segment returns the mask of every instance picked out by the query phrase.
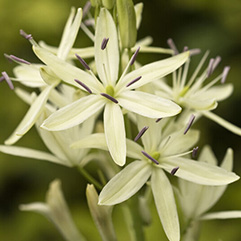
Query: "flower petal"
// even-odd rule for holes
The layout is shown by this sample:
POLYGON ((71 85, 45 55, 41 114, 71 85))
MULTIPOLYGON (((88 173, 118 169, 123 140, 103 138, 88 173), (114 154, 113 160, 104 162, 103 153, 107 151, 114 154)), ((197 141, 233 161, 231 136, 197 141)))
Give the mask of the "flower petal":
POLYGON ((227 98, 232 94, 233 90, 233 85, 231 84, 226 84, 224 85, 220 85, 212 87, 206 91, 205 92, 205 99, 207 96, 207 100, 209 97, 210 99, 215 97, 216 102, 217 101, 221 101, 227 98))
POLYGON ((228 172, 228 171, 224 169, 207 163, 194 161, 190 159, 178 157, 174 158, 168 157, 170 158, 163 159, 161 162, 159 166, 161 167, 170 173, 172 169, 178 166, 179 168, 175 175, 186 180, 199 184, 205 185, 209 185, 218 186, 228 184, 233 182, 239 179, 239 176, 232 172, 228 172))
POLYGON ((241 218, 241 211, 224 211, 220 212, 216 212, 207 214, 202 216, 200 219, 203 220, 220 219, 226 219, 241 218))
POLYGON ((135 89, 150 82, 163 77, 171 73, 181 66, 187 60, 189 56, 189 52, 185 52, 183 53, 163 60, 148 64, 127 74, 123 79, 118 82, 117 87, 118 91, 120 91, 125 88, 130 89, 135 89), (126 85, 141 75, 143 77, 138 81, 128 87, 126 87, 126 85))
POLYGON ((135 161, 133 162, 127 166, 110 180, 105 186, 101 192, 99 196, 99 204, 102 205, 114 205, 122 202, 128 199, 138 191, 146 182, 150 176, 151 174, 151 169, 152 169, 148 162, 144 161, 135 161))
POLYGON ((212 120, 218 124, 225 128, 233 133, 238 135, 241 136, 241 128, 236 126, 222 118, 212 112, 208 111, 204 111, 200 113, 203 113, 201 114, 208 118, 212 120))
POLYGON ((171 101, 157 96, 142 92, 138 91, 127 91, 122 93, 118 96, 117 100, 118 100, 120 105, 126 109, 135 113, 151 118, 155 118, 168 117, 173 116, 177 114, 181 111, 181 107, 178 106, 178 105, 171 101))
POLYGON ((106 101, 104 99, 97 95, 89 95, 84 97, 83 97, 76 101, 60 109, 48 117, 44 122, 41 127, 45 129, 53 131, 57 131, 67 129, 77 125, 80 124, 103 108, 103 105, 104 107, 106 101))
POLYGON ((102 82, 106 85, 110 84, 114 85, 118 77, 119 63, 119 54, 118 37, 115 23, 111 15, 107 9, 102 8, 100 12, 99 17, 97 20, 96 30, 95 51, 95 59, 97 71, 100 78, 102 82), (105 49, 101 49, 101 45, 104 38, 109 38, 108 44, 105 49))
POLYGON ((188 108, 190 108, 196 110, 212 110, 216 108, 217 106, 217 104, 216 99, 212 98, 213 99, 203 99, 203 97, 197 96, 193 97, 192 95, 192 98, 181 98, 180 100, 180 104, 188 108))
POLYGON ((104 114, 104 127, 106 140, 108 148, 112 157, 116 164, 122 166, 125 164, 126 160, 126 136, 125 131, 124 120, 122 112, 120 106, 114 103, 107 103, 105 107, 104 114))
POLYGON ((180 239, 180 230, 177 209, 173 192, 172 187, 168 179, 162 169, 154 168, 153 171, 151 179, 151 186, 153 193, 155 204, 164 230, 167 236, 170 241, 179 241, 180 239))
POLYGON ((22 147, 12 146, 8 146, 0 145, 0 151, 6 154, 17 156, 24 157, 41 160, 45 161, 49 161, 55 163, 67 166, 71 166, 70 165, 66 160, 62 159, 60 159, 51 154, 41 151, 31 149, 22 147))
POLYGON ((54 87, 54 85, 50 85, 52 86, 47 86, 41 93, 34 101, 30 107, 28 111, 22 120, 13 133, 5 142, 6 145, 11 145, 15 143, 32 127, 35 123, 39 117, 42 112, 44 108, 49 95, 51 91, 54 87))
POLYGON ((33 50, 39 59, 43 61, 47 66, 51 68, 54 73, 62 80, 66 83, 79 88, 83 88, 73 80, 77 79, 83 81, 85 85, 87 85, 92 91, 96 93, 104 91, 103 87, 100 82, 96 79, 90 74, 74 66, 59 58, 55 55, 45 49, 42 48, 37 46, 33 46, 33 50))

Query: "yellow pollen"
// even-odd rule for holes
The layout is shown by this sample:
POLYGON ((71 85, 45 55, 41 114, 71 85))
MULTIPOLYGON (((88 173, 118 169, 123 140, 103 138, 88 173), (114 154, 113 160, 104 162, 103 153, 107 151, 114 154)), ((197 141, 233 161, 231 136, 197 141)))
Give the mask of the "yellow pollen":
POLYGON ((158 152, 153 152, 151 156, 156 160, 157 160, 157 162, 160 157, 160 153, 158 152))
POLYGON ((110 85, 108 85, 105 90, 106 90, 106 94, 110 95, 110 96, 114 97, 114 88, 110 85))
POLYGON ((188 92, 189 88, 189 86, 185 86, 180 93, 179 96, 182 97, 188 92))

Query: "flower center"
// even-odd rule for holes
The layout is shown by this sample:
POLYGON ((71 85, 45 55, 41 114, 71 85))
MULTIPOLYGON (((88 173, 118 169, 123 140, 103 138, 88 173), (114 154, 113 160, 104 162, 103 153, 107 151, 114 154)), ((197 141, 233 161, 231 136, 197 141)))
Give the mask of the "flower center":
POLYGON ((105 91, 106 89, 106 94, 108 94, 110 96, 114 97, 114 90, 113 86, 110 85, 106 86, 106 87, 105 91))
POLYGON ((158 160, 160 157, 160 153, 156 151, 151 154, 152 158, 153 158, 158 161, 158 160))
POLYGON ((180 97, 184 97, 187 92, 188 92, 189 88, 189 86, 185 86, 179 94, 180 97))

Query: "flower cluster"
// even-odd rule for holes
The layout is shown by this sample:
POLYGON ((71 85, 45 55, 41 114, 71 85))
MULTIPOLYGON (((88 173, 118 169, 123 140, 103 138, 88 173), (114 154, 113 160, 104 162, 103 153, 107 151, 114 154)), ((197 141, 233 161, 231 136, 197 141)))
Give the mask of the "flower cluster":
MULTIPOLYGON (((72 9, 64 30, 59 47, 53 47, 41 42, 37 43, 31 35, 21 30, 20 34, 30 42, 34 52, 42 63, 31 63, 15 56, 5 54, 5 57, 19 64, 13 70, 15 77, 9 77, 6 72, 2 72, 1 82, 5 80, 20 98, 30 106, 24 118, 11 135, 0 148, 3 153, 53 162, 68 167, 77 167, 92 185, 88 185, 86 193, 90 211, 103 240, 117 240, 112 221, 111 214, 114 205, 122 203, 130 208, 130 202, 147 210, 152 192, 157 211, 167 238, 172 241, 178 241, 182 236, 187 240, 193 240, 194 231, 189 223, 220 216, 227 218, 240 216, 240 212, 211 214, 205 214, 221 196, 227 185, 240 178, 232 171, 232 150, 228 149, 222 165, 218 166, 210 148, 204 147, 197 161, 196 157, 198 149, 197 145, 200 135, 200 131, 192 128, 193 123, 205 116, 215 121, 236 134, 241 135, 241 130, 210 111, 216 108, 218 102, 230 96, 233 88, 231 84, 224 84, 230 67, 226 67, 219 76, 205 84, 211 76, 221 59, 218 57, 209 61, 208 67, 203 70, 203 66, 208 56, 207 51, 192 76, 188 78, 188 69, 192 58, 199 50, 185 48, 180 54, 173 41, 169 38, 168 42, 170 49, 149 46, 150 38, 138 41, 136 39, 141 20, 142 4, 134 5, 131 0, 108 0, 96 1, 92 0, 82 9, 72 9), (13 145, 35 125, 49 152, 13 145), (167 58, 141 66, 137 59, 140 52, 172 54, 167 58), (73 48, 74 43, 80 26, 94 42, 94 46, 81 49, 73 48), (93 161, 105 180, 102 184, 88 173, 84 166, 93 161), (184 227, 180 228, 179 215, 176 202, 181 206, 181 215, 185 218, 184 227), (17 82, 32 89, 31 93, 19 87, 15 88, 13 82, 17 82), (163 78, 172 73, 172 86, 163 78), (93 19, 90 10, 91 4, 95 9, 95 16, 93 19), (178 180, 178 188, 173 185, 175 176, 178 180), (95 29, 93 34, 89 28, 89 24, 95 29), (91 58, 88 64, 84 59, 91 58), (99 195, 94 188, 100 189, 99 195), (82 21, 87 15, 88 19, 82 21)), ((21 210, 38 212, 44 215, 56 225, 66 240, 87 240, 75 227, 61 191, 59 181, 54 181, 50 186, 46 203, 35 203, 21 206, 21 210)), ((128 217, 134 221, 141 223, 148 218, 148 214, 144 214, 138 209, 128 217)), ((137 240, 144 240, 141 224, 137 230, 134 225, 129 228, 137 240)))

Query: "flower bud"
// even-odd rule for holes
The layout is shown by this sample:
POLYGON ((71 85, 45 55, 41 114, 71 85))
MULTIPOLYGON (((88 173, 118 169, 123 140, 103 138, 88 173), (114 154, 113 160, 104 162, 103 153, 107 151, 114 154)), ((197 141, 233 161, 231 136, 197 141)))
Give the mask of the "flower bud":
POLYGON ((104 7, 108 9, 112 9, 114 5, 115 1, 116 0, 102 0, 102 3, 104 7))
POLYGON ((117 0, 117 7, 118 21, 120 34, 122 46, 124 48, 130 48, 134 46, 136 42, 137 35, 136 22, 136 16, 134 6, 132 0, 117 0))

